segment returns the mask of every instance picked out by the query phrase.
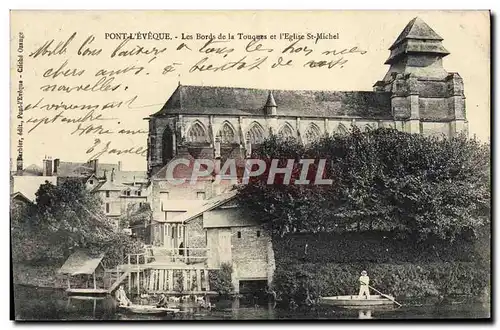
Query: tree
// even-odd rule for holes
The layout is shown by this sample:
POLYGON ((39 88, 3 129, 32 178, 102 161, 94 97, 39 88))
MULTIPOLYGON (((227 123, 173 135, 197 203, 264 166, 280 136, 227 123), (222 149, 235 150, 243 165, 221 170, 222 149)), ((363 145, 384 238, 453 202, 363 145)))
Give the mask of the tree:
POLYGON ((20 262, 34 261, 57 262, 66 258, 75 250, 81 248, 93 254, 105 253, 107 261, 113 264, 121 262, 124 253, 136 251, 139 245, 132 241, 127 235, 114 231, 111 223, 102 211, 100 200, 86 189, 83 183, 78 181, 68 180, 56 186, 48 182, 42 184, 36 194, 36 204, 28 209, 20 211, 11 209, 13 248, 19 251, 20 262))
MULTIPOLYGON (((253 152, 253 158, 264 159, 268 164, 271 158, 280 159, 282 164, 285 159, 326 159, 327 166, 323 176, 334 180, 332 185, 321 186, 292 184, 299 176, 301 165, 295 165, 290 185, 277 184, 267 185, 267 171, 239 189, 239 203, 245 207, 275 235, 281 236, 295 232, 320 232, 350 230, 381 230, 397 232, 403 237, 418 241, 433 236, 443 239, 453 240, 457 235, 477 233, 480 228, 489 225, 490 203, 490 150, 488 145, 462 135, 455 137, 429 137, 401 132, 391 129, 382 129, 362 131, 353 126, 348 134, 327 136, 306 147, 297 141, 289 139, 285 140, 272 136, 253 152)), ((313 167, 309 170, 313 175, 317 168, 313 167)))
POLYGON ((150 231, 148 230, 150 225, 152 216, 152 212, 151 207, 149 203, 130 203, 127 207, 125 213, 121 215, 119 220, 120 228, 131 228, 134 235, 144 241, 148 240, 150 231))

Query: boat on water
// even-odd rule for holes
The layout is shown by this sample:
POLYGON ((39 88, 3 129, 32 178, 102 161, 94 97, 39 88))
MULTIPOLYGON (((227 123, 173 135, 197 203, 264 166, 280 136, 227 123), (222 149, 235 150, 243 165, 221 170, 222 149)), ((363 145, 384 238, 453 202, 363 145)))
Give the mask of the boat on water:
POLYGON ((124 306, 120 306, 118 307, 124 311, 125 311, 137 314, 173 314, 177 313, 181 310, 179 309, 163 307, 157 307, 153 305, 140 305, 132 304, 134 305, 124 306))
POLYGON ((381 295, 372 295, 368 298, 367 296, 352 295, 348 295, 344 296, 320 297, 320 303, 326 305, 336 306, 343 307, 362 307, 371 306, 394 305, 394 297, 390 296, 385 297, 381 295), (389 299, 388 297, 392 298, 393 300, 389 299))

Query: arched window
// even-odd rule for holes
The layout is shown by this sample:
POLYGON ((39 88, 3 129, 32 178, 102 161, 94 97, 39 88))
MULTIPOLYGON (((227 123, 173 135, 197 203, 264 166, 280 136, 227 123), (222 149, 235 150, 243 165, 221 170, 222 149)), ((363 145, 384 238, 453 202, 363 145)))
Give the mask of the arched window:
POLYGON ((339 123, 337 127, 334 131, 334 133, 341 134, 341 135, 349 133, 348 132, 348 130, 344 124, 340 123, 339 123))
POLYGON ((246 139, 248 139, 249 140, 251 144, 258 144, 263 142, 264 138, 264 130, 262 126, 257 122, 253 122, 250 127, 246 135, 246 139))
POLYGON ((187 139, 186 137, 187 142, 208 142, 208 136, 205 128, 200 122, 196 122, 194 123, 193 123, 189 130, 187 134, 187 139))
POLYGON ((371 131, 377 129, 377 124, 373 123, 368 123, 364 125, 363 130, 364 131, 371 131))
POLYGON ((173 158, 173 152, 174 148, 173 143, 173 132, 168 125, 164 131, 162 139, 162 163, 165 164, 171 159, 173 158))
POLYGON ((295 137, 293 128, 287 123, 286 123, 279 129, 278 134, 279 136, 283 138, 295 137))
POLYGON ((220 130, 219 131, 218 135, 220 138, 221 143, 236 143, 236 136, 235 132, 233 128, 228 122, 224 122, 220 130))
POLYGON ((319 128, 316 124, 312 123, 311 123, 307 129, 305 133, 305 143, 308 144, 309 144, 319 139, 321 135, 321 132, 319 128))

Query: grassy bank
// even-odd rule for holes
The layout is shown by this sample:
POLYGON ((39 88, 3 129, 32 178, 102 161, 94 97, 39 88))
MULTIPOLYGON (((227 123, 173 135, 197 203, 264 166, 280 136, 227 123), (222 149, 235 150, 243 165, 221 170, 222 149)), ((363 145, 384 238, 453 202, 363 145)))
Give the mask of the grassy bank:
POLYGON ((274 288, 285 303, 292 299, 299 304, 305 302, 308 291, 311 299, 323 296, 329 296, 357 294, 359 287, 357 282, 361 270, 367 270, 371 279, 371 285, 384 293, 402 298, 445 297, 456 295, 480 295, 489 284, 489 270, 472 262, 434 262, 436 263, 409 264, 411 263, 395 264, 361 263, 355 264, 317 263, 279 263, 274 276, 274 288))

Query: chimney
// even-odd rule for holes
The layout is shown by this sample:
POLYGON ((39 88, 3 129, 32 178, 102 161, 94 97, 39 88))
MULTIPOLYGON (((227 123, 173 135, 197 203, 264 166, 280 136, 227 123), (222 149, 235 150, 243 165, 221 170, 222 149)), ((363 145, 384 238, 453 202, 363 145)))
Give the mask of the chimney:
POLYGON ((114 182, 115 173, 115 169, 113 167, 112 169, 110 179, 111 182, 114 182))
POLYGON ((54 159, 53 168, 53 174, 56 175, 57 175, 58 171, 58 168, 60 163, 60 159, 59 158, 55 158, 57 159, 54 159))
POLYGON ((118 161, 118 171, 122 171, 122 161, 118 161))
POLYGON ((45 157, 43 161, 43 168, 42 175, 45 176, 52 176, 52 161, 51 157, 45 157))
POLYGON ((20 152, 17 158, 16 169, 16 173, 19 177, 20 176, 23 174, 23 160, 22 155, 20 152))
POLYGON ((91 167, 93 168, 94 174, 98 175, 97 174, 98 166, 98 159, 95 159, 91 161, 91 167))

